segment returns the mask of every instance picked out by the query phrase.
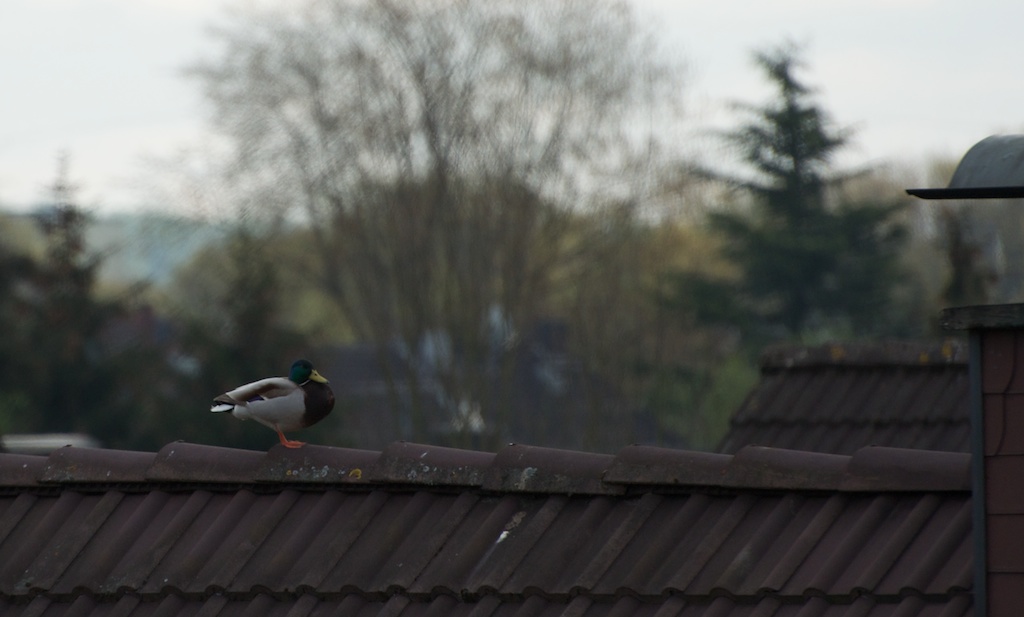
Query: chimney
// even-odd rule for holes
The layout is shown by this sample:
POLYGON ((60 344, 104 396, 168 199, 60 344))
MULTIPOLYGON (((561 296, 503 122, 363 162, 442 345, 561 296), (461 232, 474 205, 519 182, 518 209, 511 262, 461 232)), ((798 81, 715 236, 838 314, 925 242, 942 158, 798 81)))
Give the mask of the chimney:
POLYGON ((940 318, 944 329, 969 331, 970 410, 972 433, 972 487, 974 551, 974 615, 993 617, 1020 616, 1024 605, 1024 304, 1009 304, 944 309, 940 318))
MULTIPOLYGON (((1024 603, 1024 303, 955 308, 943 310, 940 321, 947 330, 968 330, 970 338, 969 356, 972 445, 972 488, 974 551, 974 610, 976 615, 998 617, 1022 614, 1024 603)), ((962 158, 947 188, 906 190, 909 194, 925 199, 958 199, 971 200, 1024 198, 1024 135, 994 135, 977 142, 962 158)))

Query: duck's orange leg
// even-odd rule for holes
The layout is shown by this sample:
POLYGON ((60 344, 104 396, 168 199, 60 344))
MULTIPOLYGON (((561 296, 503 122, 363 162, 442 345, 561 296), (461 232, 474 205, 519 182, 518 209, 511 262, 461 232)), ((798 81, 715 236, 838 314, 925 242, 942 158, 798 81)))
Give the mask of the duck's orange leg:
POLYGON ((288 440, 283 433, 279 428, 275 427, 280 440, 281 444, 289 448, 297 448, 302 447, 306 443, 300 441, 292 440, 288 440))

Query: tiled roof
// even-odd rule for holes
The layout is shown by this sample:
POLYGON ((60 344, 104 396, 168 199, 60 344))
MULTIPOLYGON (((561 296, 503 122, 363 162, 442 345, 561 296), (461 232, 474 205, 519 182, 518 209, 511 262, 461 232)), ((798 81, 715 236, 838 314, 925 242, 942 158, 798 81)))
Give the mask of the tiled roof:
POLYGON ((872 445, 961 452, 969 452, 968 376, 966 347, 953 342, 942 345, 895 343, 880 345, 827 345, 813 348, 789 346, 773 347, 762 356, 761 378, 731 421, 730 430, 717 449, 730 454, 749 444, 849 455, 861 447, 872 445))
POLYGON ((395 442, 380 452, 313 446, 291 451, 277 445, 266 453, 176 442, 155 453, 63 448, 45 458, 0 453, 0 615, 366 615, 721 616, 958 616, 971 614, 971 522, 968 454, 867 447, 848 457, 749 446, 730 456, 631 445, 614 456, 511 445, 494 454, 395 442))

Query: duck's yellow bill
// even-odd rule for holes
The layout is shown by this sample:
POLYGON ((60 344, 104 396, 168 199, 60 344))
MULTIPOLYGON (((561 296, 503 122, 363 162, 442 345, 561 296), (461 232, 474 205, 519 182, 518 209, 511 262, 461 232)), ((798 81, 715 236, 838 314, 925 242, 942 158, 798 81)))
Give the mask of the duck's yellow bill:
POLYGON ((329 383, 327 379, 325 378, 314 369, 310 375, 309 379, 316 382, 323 383, 329 383))

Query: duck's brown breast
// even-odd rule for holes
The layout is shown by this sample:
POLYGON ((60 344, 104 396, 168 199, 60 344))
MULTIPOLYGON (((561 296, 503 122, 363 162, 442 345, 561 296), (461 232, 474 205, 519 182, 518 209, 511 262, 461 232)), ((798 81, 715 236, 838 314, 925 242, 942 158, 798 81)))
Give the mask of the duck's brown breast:
POLYGON ((303 385, 306 399, 305 405, 306 409, 303 418, 303 423, 304 427, 310 426, 320 421, 330 414, 335 404, 335 398, 333 392, 328 384, 321 383, 310 381, 303 385))

